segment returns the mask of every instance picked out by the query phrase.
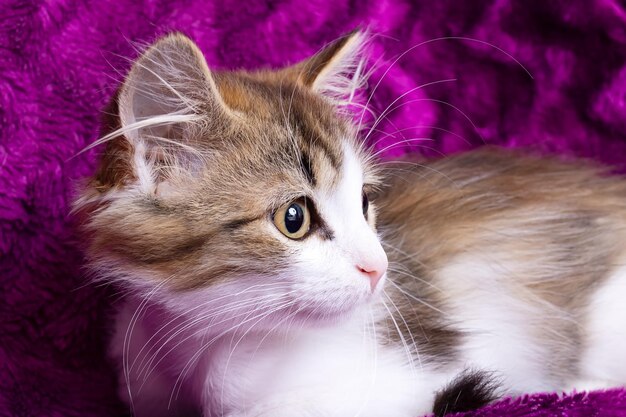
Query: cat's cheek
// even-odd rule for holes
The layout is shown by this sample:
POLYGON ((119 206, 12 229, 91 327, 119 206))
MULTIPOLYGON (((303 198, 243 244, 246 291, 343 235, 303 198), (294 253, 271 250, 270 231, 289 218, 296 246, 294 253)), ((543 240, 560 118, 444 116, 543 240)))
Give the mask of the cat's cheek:
POLYGON ((298 316, 306 316, 308 320, 315 321, 322 319, 334 319, 349 315, 355 310, 371 301, 373 295, 368 282, 351 269, 341 268, 341 264, 336 262, 334 267, 316 269, 310 268, 294 275, 298 280, 292 284, 295 303, 298 316))
MULTIPOLYGON (((293 296, 297 303, 297 308, 308 312, 313 316, 330 316, 345 315, 369 302, 372 297, 371 281, 358 270, 349 254, 337 247, 335 242, 311 240, 302 245, 301 249, 290 273, 290 277, 292 281, 293 296)), ((377 290, 383 286, 377 286, 377 290)))

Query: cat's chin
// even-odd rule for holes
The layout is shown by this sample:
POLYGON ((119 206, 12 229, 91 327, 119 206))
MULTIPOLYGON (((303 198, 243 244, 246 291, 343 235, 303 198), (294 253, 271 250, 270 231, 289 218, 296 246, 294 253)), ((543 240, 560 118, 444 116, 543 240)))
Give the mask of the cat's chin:
POLYGON ((291 312, 292 321, 297 322, 304 326, 317 327, 331 326, 348 321, 356 316, 366 314, 368 318, 371 315, 370 308, 375 307, 380 299, 380 290, 361 299, 357 300, 353 300, 340 307, 336 305, 326 307, 318 306, 314 308, 302 307, 291 312))
POLYGON ((348 320, 353 317, 358 307, 354 306, 352 307, 348 307, 344 309, 338 309, 326 310, 318 308, 316 309, 304 309, 297 312, 294 319, 306 326, 315 327, 322 327, 334 325, 348 320))

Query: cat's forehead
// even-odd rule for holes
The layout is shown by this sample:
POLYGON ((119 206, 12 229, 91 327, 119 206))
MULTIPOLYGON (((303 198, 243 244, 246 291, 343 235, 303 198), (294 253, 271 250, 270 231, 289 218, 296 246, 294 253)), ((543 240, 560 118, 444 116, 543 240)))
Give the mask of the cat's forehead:
POLYGON ((336 185, 341 174, 346 152, 354 152, 354 135, 348 122, 336 113, 336 109, 320 97, 305 90, 293 83, 274 75, 260 73, 252 75, 242 74, 222 74, 215 79, 226 104, 238 113, 239 133, 237 140, 238 145, 234 151, 240 156, 242 152, 254 160, 248 161, 268 175, 289 176, 298 181, 305 181, 310 188, 331 188, 336 185))

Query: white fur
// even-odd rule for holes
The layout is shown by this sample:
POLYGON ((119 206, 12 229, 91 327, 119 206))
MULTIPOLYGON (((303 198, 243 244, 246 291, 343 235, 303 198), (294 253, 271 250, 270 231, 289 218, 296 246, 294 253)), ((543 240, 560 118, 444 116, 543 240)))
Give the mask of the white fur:
POLYGON ((546 357, 547 346, 543 341, 534 336, 537 328, 541 327, 545 319, 546 311, 522 297, 522 286, 517 285, 511 271, 515 271, 514 257, 501 253, 481 254, 471 253, 466 258, 462 258, 442 269, 439 273, 442 287, 446 289, 447 305, 443 313, 454 320, 454 327, 465 335, 459 350, 462 356, 462 368, 473 368, 493 372, 504 387, 512 387, 516 393, 544 391, 556 388, 558 383, 550 379, 541 358, 546 357))
MULTIPOLYGON (((510 271, 523 271, 513 255, 494 251, 459 258, 438 271, 438 282, 446 291, 443 312, 463 336, 459 349, 461 361, 441 367, 414 361, 416 346, 406 343, 381 343, 376 327, 386 325, 382 317, 392 313, 380 298, 385 276, 373 289, 364 270, 384 273, 388 261, 375 232, 369 226, 360 209, 364 174, 358 157, 350 145, 345 145, 338 187, 317 190, 313 197, 319 214, 335 235, 330 240, 314 234, 297 244, 290 271, 240 277, 192 291, 172 293, 165 283, 151 287, 144 271, 133 271, 106 259, 109 279, 126 279, 132 293, 119 312, 111 351, 120 362, 121 393, 138 417, 202 414, 206 417, 414 417, 431 411, 435 393, 465 368, 493 371, 510 393, 546 390, 566 386, 546 371, 547 345, 540 339, 544 319, 567 320, 571 318, 526 294, 510 271)), ((193 100, 184 94, 188 76, 198 69, 202 79, 208 79, 207 92, 225 112, 200 52, 193 48, 185 60, 201 65, 176 67, 175 57, 160 56, 161 62, 146 58, 134 67, 120 98, 122 127, 95 144, 123 135, 133 144, 136 184, 117 194, 118 203, 128 194, 158 192, 152 148, 170 142, 168 126, 201 123, 193 100), (169 93, 162 98, 156 93, 164 89, 169 93)), ((626 268, 619 269, 593 297, 586 322, 587 336, 580 378, 618 383, 626 381, 626 307, 626 268)), ((362 64, 358 57, 364 37, 355 34, 314 81, 313 90, 342 105, 350 102, 362 79, 362 64)), ((268 220, 265 230, 277 239, 287 240, 268 220)), ((161 187, 160 193, 172 193, 172 185, 161 187)), ((388 333, 401 332, 397 322, 388 333)), ((185 149, 184 137, 174 141, 185 149)))
MULTIPOLYGON (((365 308, 340 325, 308 329, 295 325, 288 332, 235 334, 223 337, 203 352, 179 392, 174 382, 188 360, 201 346, 201 341, 195 337, 177 346, 175 356, 150 374, 145 382, 136 365, 130 376, 134 409, 136 416, 166 416, 192 409, 194 405, 202 404, 204 416, 291 417, 343 417, 350 416, 377 417, 384 415, 399 417, 413 417, 419 413, 426 413, 431 409, 435 391, 450 379, 451 374, 424 368, 416 372, 410 368, 404 351, 396 347, 380 347, 370 321, 373 317, 365 308)), ((130 353, 131 363, 137 353, 159 329, 161 323, 141 320, 135 328, 130 353)), ((122 338, 138 303, 129 303, 119 316, 117 341, 114 354, 121 355, 122 338)), ((129 398, 128 391, 122 387, 124 397, 129 398)))
MULTIPOLYGON (((344 149, 344 157, 341 180, 338 186, 331 190, 321 190, 320 194, 317 199, 317 206, 321 216, 334 233, 334 239, 322 241, 318 239, 312 239, 312 244, 316 247, 307 247, 308 242, 304 243, 303 254, 309 259, 303 273, 313 268, 314 275, 313 280, 319 280, 315 265, 327 267, 331 267, 329 271, 318 271, 323 275, 334 275, 337 267, 341 266, 345 271, 340 272, 341 275, 354 276, 354 284, 369 290, 369 278, 358 271, 359 266, 368 270, 385 271, 387 267, 387 257, 376 234, 369 226, 362 212, 361 204, 363 181, 363 171, 355 152, 346 145, 344 149), (337 252, 343 256, 337 257, 337 252)), ((383 286, 384 278, 379 281, 377 289, 383 286)))
POLYGON ((594 387, 619 386, 626 385, 626 267, 622 266, 616 270, 606 283, 601 286, 594 295, 588 307, 588 318, 585 324, 586 331, 585 348, 581 362, 581 378, 586 378, 585 385, 594 387))
MULTIPOLYGON (((246 277, 200 290, 172 295, 164 286, 150 290, 143 289, 145 303, 132 297, 118 316, 117 332, 113 345, 113 354, 122 360, 122 391, 138 416, 174 415, 199 406, 207 416, 366 416, 377 417, 384 414, 411 417, 418 411, 426 413, 431 409, 435 391, 453 375, 427 368, 413 369, 410 352, 401 346, 389 345, 384 347, 379 343, 374 323, 386 312, 378 303, 382 279, 373 293, 368 278, 358 269, 359 265, 384 272, 388 262, 376 235, 366 222, 361 209, 362 170, 353 149, 346 147, 339 185, 334 191, 321 190, 316 197, 317 208, 335 235, 335 239, 325 240, 312 236, 304 241, 290 274, 246 277)), ((268 224, 268 232, 276 233, 276 238, 285 238, 268 224)))
MULTIPOLYGON (((588 316, 582 324, 587 330, 580 375, 568 382, 548 371, 549 345, 542 338, 542 331, 558 331, 558 321, 573 318, 529 293, 515 274, 524 274, 525 266, 516 256, 493 248, 457 258, 437 272, 437 286, 446 290, 441 312, 462 335, 459 361, 439 367, 413 360, 416 347, 408 343, 381 343, 376 327, 385 325, 381 317, 390 313, 380 301, 380 286, 372 293, 367 277, 355 266, 365 262, 384 270, 387 261, 377 238, 361 213, 362 172, 355 152, 346 146, 341 176, 335 191, 320 189, 314 199, 321 216, 336 235, 330 240, 312 236, 302 242, 289 273, 248 276, 189 292, 171 294, 165 286, 150 289, 140 288, 145 304, 132 296, 119 315, 112 353, 123 363, 121 389, 137 416, 187 415, 200 409, 206 417, 353 417, 412 417, 431 411, 435 393, 465 368, 493 372, 503 386, 501 393, 512 394, 570 388, 583 388, 583 379, 597 386, 615 386, 626 381, 626 368, 622 353, 626 351, 626 309, 623 303, 626 292, 626 268, 620 268, 592 297, 588 316)), ((286 240, 268 221, 267 232, 286 240)))

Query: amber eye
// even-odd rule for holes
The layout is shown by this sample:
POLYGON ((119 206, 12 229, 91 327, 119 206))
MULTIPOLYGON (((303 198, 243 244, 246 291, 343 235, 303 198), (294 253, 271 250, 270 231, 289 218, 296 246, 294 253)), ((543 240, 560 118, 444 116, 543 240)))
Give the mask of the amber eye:
POLYGON ((276 211, 273 218, 274 223, 280 232, 284 234, 288 238, 297 240, 305 236, 308 232, 310 228, 310 214, 307 208, 305 200, 301 198, 285 205, 276 211))
POLYGON ((366 192, 364 190, 362 193, 362 208, 363 214, 367 219, 367 215, 369 207, 369 200, 366 192))

